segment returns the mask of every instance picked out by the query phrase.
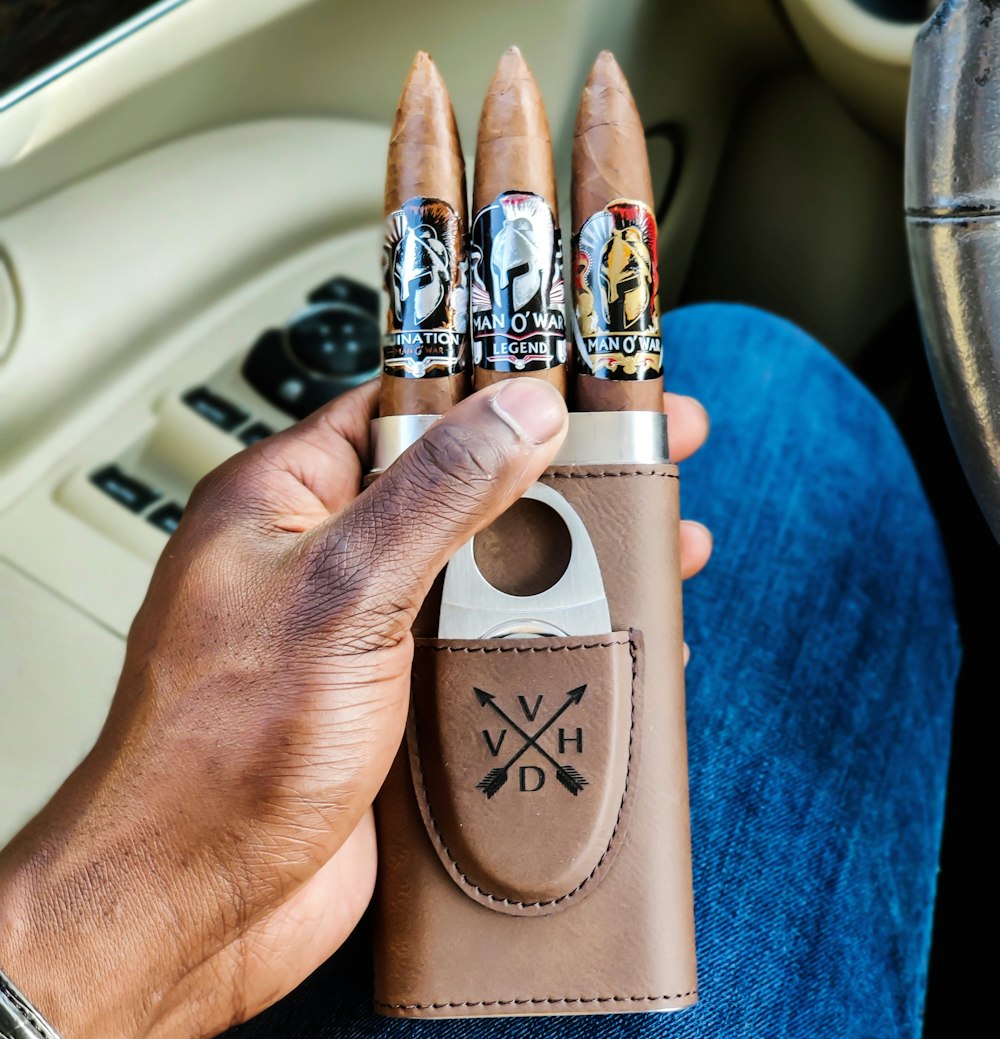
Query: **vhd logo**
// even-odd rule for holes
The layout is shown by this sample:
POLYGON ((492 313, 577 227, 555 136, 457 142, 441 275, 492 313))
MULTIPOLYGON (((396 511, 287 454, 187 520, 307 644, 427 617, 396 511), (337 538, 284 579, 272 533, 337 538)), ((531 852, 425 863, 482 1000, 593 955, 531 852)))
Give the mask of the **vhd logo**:
MULTIPOLYGON (((476 786, 491 800, 509 781, 512 770, 516 769, 517 790, 522 793, 532 793, 542 789, 549 773, 553 771, 557 781, 574 796, 578 795, 589 782, 578 770, 563 760, 567 753, 583 754, 584 734, 582 727, 554 726, 566 713, 579 704, 587 688, 583 685, 569 691, 540 727, 532 735, 498 705, 495 696, 479 688, 473 690, 481 707, 487 708, 506 725, 494 736, 488 728, 481 731, 484 741, 493 758, 500 758, 509 732, 522 741, 516 748, 508 746, 509 757, 503 765, 492 768, 476 786), (521 761, 530 752, 536 760, 541 759, 545 764, 526 764, 521 761), (539 741, 550 734, 549 747, 543 746, 539 741)), ((521 694, 516 698, 527 725, 533 725, 544 705, 544 694, 538 694, 530 705, 528 696, 521 694)))

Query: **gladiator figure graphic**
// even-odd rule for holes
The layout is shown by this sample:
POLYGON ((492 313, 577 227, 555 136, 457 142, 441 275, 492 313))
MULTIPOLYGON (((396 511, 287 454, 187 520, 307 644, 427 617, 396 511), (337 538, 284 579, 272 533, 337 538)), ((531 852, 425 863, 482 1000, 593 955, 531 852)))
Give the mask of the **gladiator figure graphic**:
POLYGON ((408 228, 396 246, 393 263, 394 299, 397 321, 402 324, 404 313, 409 309, 417 326, 423 326, 443 301, 451 281, 450 259, 446 246, 440 241, 434 228, 426 224, 408 228))
POLYGON ((653 265, 640 229, 634 225, 614 230, 602 256, 600 272, 602 295, 608 327, 628 331, 636 327, 643 328, 642 318, 650 309, 653 275, 653 265))
POLYGON ((461 289, 463 258, 455 252, 459 246, 456 214, 445 202, 428 199, 412 199, 389 217, 383 257, 386 290, 390 300, 389 332, 451 327, 455 294, 461 289))
MULTIPOLYGON (((491 242, 477 241, 473 256, 480 263, 488 255, 492 307, 497 311, 512 313, 524 310, 534 298, 546 301, 552 282, 555 234, 551 213, 542 198, 513 192, 500 197, 496 203, 478 216, 483 225, 474 230, 475 237, 491 233, 491 242), (502 222, 496 220, 498 208, 503 217, 502 222)), ((481 283, 485 272, 480 269, 477 274, 481 283)))
POLYGON ((659 335, 658 278, 656 268, 656 227, 654 214, 643 203, 623 199, 611 203, 585 221, 574 241, 574 265, 576 358, 579 370, 605 378, 642 378, 647 371, 658 375, 662 363, 659 335))
POLYGON ((470 287, 473 357, 475 365, 498 371, 539 371, 565 361, 566 349, 561 247, 552 211, 542 196, 524 192, 505 192, 477 213, 472 227, 470 287))
POLYGON ((576 307, 579 328, 584 336, 637 332, 657 327, 655 247, 655 223, 650 213, 638 204, 622 201, 610 205, 587 220, 577 236, 575 249, 576 307))

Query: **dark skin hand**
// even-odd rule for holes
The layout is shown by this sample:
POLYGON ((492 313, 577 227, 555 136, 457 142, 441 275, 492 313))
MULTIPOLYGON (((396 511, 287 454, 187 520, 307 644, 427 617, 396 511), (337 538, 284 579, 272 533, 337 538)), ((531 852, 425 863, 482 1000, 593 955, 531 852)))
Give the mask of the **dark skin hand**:
MULTIPOLYGON (((410 626, 435 576, 458 547, 508 507, 547 466, 565 435, 565 406, 556 392, 537 380, 519 379, 488 388, 460 403, 364 494, 359 493, 368 453, 368 424, 377 407, 373 384, 351 392, 296 426, 237 455, 200 483, 162 557, 130 633, 124 669, 108 721, 94 749, 47 806, 0 856, 0 965, 66 1039, 212 1036, 253 1016, 289 992, 335 950, 355 926, 371 897, 377 860, 371 806, 403 734, 412 651, 410 626)), ((675 458, 689 456, 707 436, 707 416, 697 401, 667 394, 675 458)), ((711 550, 711 535, 699 524, 685 522, 681 538, 684 577, 702 568, 711 550)))

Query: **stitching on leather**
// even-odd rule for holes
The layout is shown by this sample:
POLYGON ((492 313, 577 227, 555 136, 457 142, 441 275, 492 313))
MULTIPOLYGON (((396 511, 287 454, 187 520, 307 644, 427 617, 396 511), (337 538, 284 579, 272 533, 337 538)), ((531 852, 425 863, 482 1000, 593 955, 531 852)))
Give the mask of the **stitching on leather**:
POLYGON ((569 652, 577 650, 614 647, 631 643, 631 639, 621 639, 612 641, 582 644, 569 646, 524 647, 520 646, 502 647, 485 647, 473 646, 465 647, 423 644, 421 648, 437 652, 460 653, 548 653, 569 652))
MULTIPOLYGON (((435 839, 444 851, 463 885, 470 888, 487 901, 522 908, 548 907, 559 904, 574 896, 586 886, 597 874, 615 843, 621 821, 623 809, 628 797, 632 778, 632 764, 635 723, 635 690, 637 674, 637 652, 632 630, 627 641, 632 663, 632 679, 630 689, 630 725, 625 783, 614 826, 606 848, 590 873, 572 890, 554 899, 535 901, 523 901, 497 897, 473 882, 462 870, 443 837, 433 809, 424 771, 419 739, 415 740, 415 751, 424 801, 433 826, 435 839)), ((610 642, 561 647, 514 647, 504 651, 527 652, 553 652, 592 648, 604 648, 627 644, 625 639, 610 642)), ((463 651, 456 647, 435 646, 426 648, 448 651, 463 651)), ((469 652, 489 652, 494 650, 484 648, 470 648, 469 652)), ((477 1004, 446 1004, 445 1005, 469 1006, 477 1004)))
POLYGON ((546 479, 586 479, 610 477, 654 477, 674 479, 679 479, 679 474, 657 470, 609 471, 598 472, 570 472, 548 471, 544 474, 546 479))
POLYGON ((435 1009, 521 1005, 536 1004, 584 1004, 618 1002, 651 1002, 686 998, 698 995, 698 990, 694 989, 687 992, 669 995, 611 996, 587 997, 553 997, 482 1001, 415 1003, 391 1003, 376 1001, 376 1006, 388 1009, 435 1009))

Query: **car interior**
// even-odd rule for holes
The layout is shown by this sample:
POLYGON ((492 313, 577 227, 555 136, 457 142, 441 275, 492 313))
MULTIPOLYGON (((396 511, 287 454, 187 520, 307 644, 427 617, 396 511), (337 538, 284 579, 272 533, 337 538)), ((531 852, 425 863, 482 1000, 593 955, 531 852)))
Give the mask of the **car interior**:
POLYGON ((963 759, 971 700, 988 690, 984 672, 988 621, 974 598, 997 574, 996 549, 956 460, 929 377, 913 295, 903 217, 903 167, 910 57, 918 29, 936 5, 919 0, 508 0, 502 5, 396 0, 159 0, 28 0, 0 4, 0 702, 9 731, 0 760, 0 847, 39 809, 93 744, 114 692, 130 621, 195 482, 219 462, 380 371, 380 246, 385 149, 399 89, 415 50, 430 50, 451 89, 465 150, 471 156, 482 93, 500 50, 517 42, 540 82, 551 121, 562 209, 568 213, 570 144, 578 94, 597 50, 611 48, 627 74, 646 127, 657 202, 663 309, 709 299, 751 303, 789 318, 827 345, 885 403, 907 441, 938 517, 951 561, 966 653, 960 688, 926 1030, 929 1036, 951 998, 944 962, 955 954, 970 878, 960 813, 974 779, 963 759))

